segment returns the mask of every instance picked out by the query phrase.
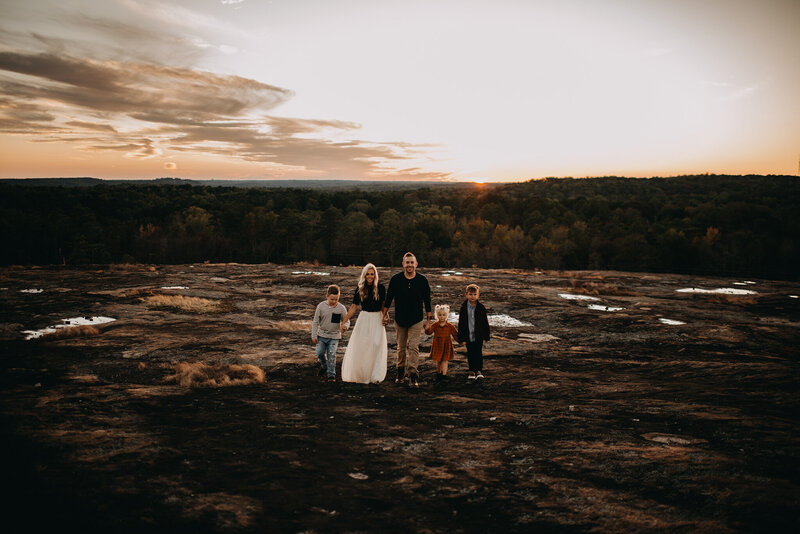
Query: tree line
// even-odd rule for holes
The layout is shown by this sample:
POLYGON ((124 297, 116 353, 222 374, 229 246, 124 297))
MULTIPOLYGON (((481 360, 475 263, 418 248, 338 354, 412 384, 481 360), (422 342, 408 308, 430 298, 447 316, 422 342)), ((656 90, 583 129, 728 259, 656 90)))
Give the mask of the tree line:
POLYGON ((99 264, 129 262, 168 264, 201 262, 286 263, 305 261, 332 264, 397 264, 404 251, 413 250, 425 266, 548 269, 590 269, 707 274, 797 279, 800 178, 789 176, 701 176, 639 179, 612 177, 573 179, 548 179, 501 185, 426 186, 414 189, 270 189, 159 184, 107 185, 88 187, 33 186, 6 182, 0 185, 2 235, 1 264, 99 264))

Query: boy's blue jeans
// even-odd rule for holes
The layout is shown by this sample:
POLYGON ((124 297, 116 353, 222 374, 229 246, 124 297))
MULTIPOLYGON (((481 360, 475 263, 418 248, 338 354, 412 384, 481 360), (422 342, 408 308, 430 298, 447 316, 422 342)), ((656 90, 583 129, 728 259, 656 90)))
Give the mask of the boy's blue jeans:
POLYGON ((316 348, 316 354, 319 360, 321 367, 326 370, 328 378, 335 378, 336 370, 336 353, 340 339, 335 339, 319 336, 316 348))

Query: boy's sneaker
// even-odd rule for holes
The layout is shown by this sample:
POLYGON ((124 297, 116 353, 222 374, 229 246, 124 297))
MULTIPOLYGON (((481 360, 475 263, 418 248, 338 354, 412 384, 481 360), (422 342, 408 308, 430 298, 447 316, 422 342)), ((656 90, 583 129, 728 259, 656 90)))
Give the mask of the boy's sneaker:
POLYGON ((405 379, 405 369, 401 367, 397 369, 397 376, 395 380, 395 383, 402 383, 405 379))
POLYGON ((477 377, 476 376, 474 373, 470 373, 467 378, 469 380, 476 380, 477 377))
POLYGON ((409 380, 409 387, 414 388, 414 389, 419 388, 419 381, 417 377, 410 377, 409 380))
POLYGON ((331 376, 330 375, 327 379, 328 382, 334 382, 336 381, 335 377, 331 376))
POLYGON ((478 372, 475 378, 478 379, 484 379, 484 375, 480 372, 478 372))

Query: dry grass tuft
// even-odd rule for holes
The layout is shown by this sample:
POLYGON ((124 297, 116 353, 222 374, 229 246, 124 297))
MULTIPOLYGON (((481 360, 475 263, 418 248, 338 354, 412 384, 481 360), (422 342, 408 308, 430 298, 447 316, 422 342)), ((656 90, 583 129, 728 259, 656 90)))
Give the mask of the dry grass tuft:
POLYGON ((153 308, 170 308, 193 313, 216 313, 224 311, 225 307, 220 301, 195 297, 190 297, 179 295, 171 295, 155 294, 141 299, 145 306, 153 308))
POLYGON ((634 293, 610 283, 584 282, 572 281, 571 284, 574 292, 595 296, 603 295, 610 296, 630 296, 634 293))
POLYGON ((757 296, 747 295, 714 294, 706 299, 709 304, 720 304, 725 305, 729 304, 733 305, 744 306, 752 305, 756 304, 758 299, 757 296))
POLYGON ((174 366, 175 374, 168 376, 165 380, 169 382, 175 382, 179 385, 186 387, 218 387, 257 384, 262 384, 265 380, 265 374, 263 370, 253 365, 247 364, 229 364, 209 365, 199 362, 182 362, 174 366))
POLYGON ((89 325, 79 325, 70 327, 58 328, 53 332, 43 334, 40 339, 63 339, 81 337, 88 337, 100 335, 100 331, 96 327, 89 325))
POLYGON ((125 263, 121 264, 112 264, 108 265, 108 271, 131 272, 152 272, 156 270, 155 266, 150 266, 141 264, 133 263, 125 263))
POLYGON ((279 321, 268 325, 268 328, 283 332, 302 332, 311 330, 312 322, 307 320, 288 320, 286 321, 279 321))

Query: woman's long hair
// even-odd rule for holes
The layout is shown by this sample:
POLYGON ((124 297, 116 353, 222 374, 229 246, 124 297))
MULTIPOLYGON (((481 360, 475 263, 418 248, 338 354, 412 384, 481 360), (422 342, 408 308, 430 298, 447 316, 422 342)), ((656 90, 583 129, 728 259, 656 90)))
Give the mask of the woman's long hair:
POLYGON ((362 303, 367 297, 367 291, 371 288, 366 283, 365 277, 370 269, 374 270, 375 276, 371 289, 373 298, 377 301, 379 299, 378 286, 378 281, 379 281, 377 268, 371 263, 367 263, 364 267, 360 276, 358 284, 358 289, 362 303))

